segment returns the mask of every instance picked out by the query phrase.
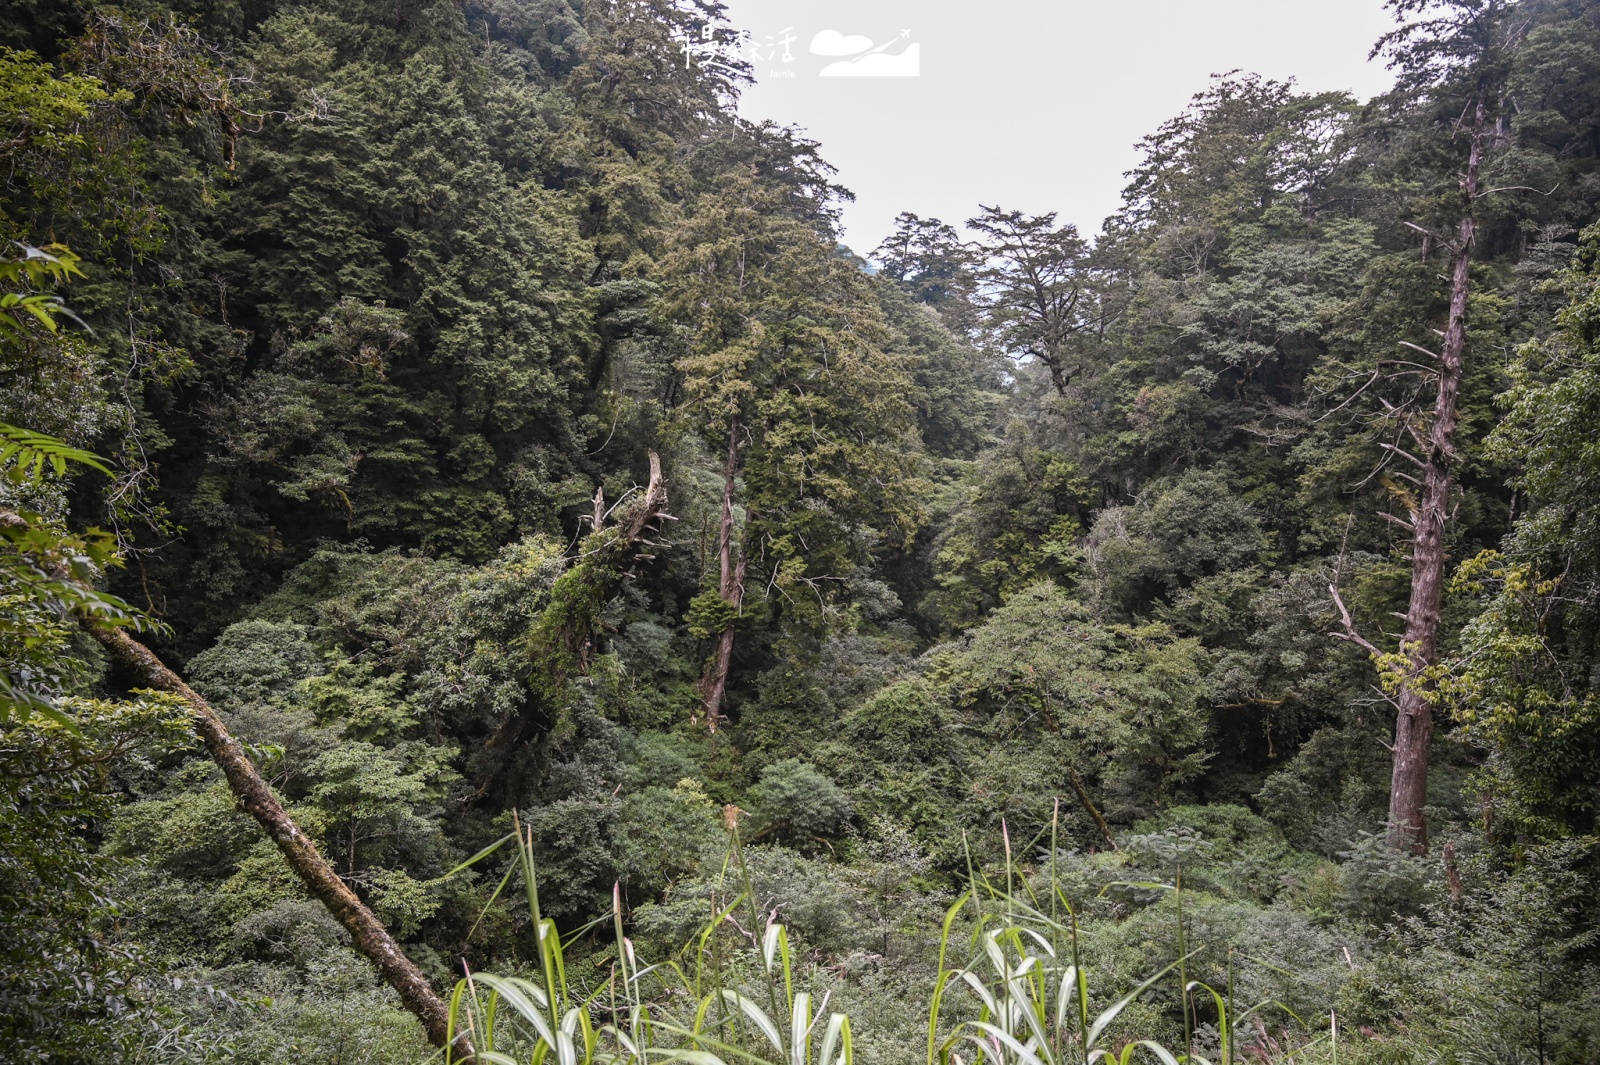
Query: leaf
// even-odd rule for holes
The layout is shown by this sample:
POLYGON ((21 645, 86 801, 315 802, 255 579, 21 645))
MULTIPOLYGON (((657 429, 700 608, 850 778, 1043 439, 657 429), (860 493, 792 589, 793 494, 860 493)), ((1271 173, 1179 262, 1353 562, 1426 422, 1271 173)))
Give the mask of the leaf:
POLYGON ((38 483, 46 461, 58 476, 64 475, 69 463, 84 465, 112 477, 112 472, 101 457, 87 451, 73 447, 54 437, 0 423, 0 466, 10 460, 15 460, 15 472, 22 475, 28 483, 38 483))

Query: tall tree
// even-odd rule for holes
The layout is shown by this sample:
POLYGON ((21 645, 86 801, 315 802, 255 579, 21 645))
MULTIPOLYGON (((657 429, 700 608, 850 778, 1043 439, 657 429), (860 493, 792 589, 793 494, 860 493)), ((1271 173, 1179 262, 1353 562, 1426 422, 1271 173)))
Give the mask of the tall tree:
POLYGON ((1015 360, 1038 360, 1047 370, 1054 388, 1061 396, 1084 367, 1074 343, 1080 336, 1099 338, 1113 315, 1106 280, 1094 267, 1090 246, 1073 225, 1057 226, 1055 213, 1034 216, 989 206, 966 224, 979 235, 973 250, 981 262, 979 299, 984 315, 984 324, 997 347, 1015 360))
POLYGON ((795 216, 781 183, 758 179, 755 169, 733 169, 721 176, 694 208, 667 263, 669 312, 685 325, 688 352, 678 361, 687 401, 682 414, 720 459, 721 495, 715 537, 716 586, 696 598, 690 629, 714 643, 699 684, 707 728, 718 728, 733 658, 735 631, 751 578, 800 626, 821 624, 844 595, 842 586, 879 543, 905 544, 923 518, 915 477, 916 451, 906 360, 886 350, 889 334, 866 277, 810 219, 795 216))
POLYGON ((1452 472, 1459 458, 1459 397, 1467 351, 1467 324, 1475 246, 1484 196, 1483 177, 1490 154, 1505 145, 1506 82, 1509 56, 1520 31, 1503 0, 1390 0, 1398 19, 1417 17, 1381 39, 1373 54, 1387 54, 1398 73, 1397 101, 1417 106, 1457 147, 1458 173, 1455 194, 1444 202, 1446 217, 1453 215, 1453 232, 1425 234, 1448 250, 1448 311, 1438 352, 1402 342, 1432 361, 1434 384, 1432 412, 1394 412, 1418 454, 1391 444, 1392 450, 1417 468, 1410 524, 1411 552, 1410 596, 1398 654, 1386 654, 1356 632, 1341 601, 1346 637, 1359 643, 1377 658, 1397 696, 1387 840, 1392 847, 1424 854, 1428 848, 1426 806, 1437 681, 1441 604, 1448 564, 1446 533, 1451 514, 1452 472))
POLYGON ((895 229, 873 252, 871 257, 885 276, 901 284, 916 301, 933 307, 948 327, 962 334, 971 334, 976 327, 973 301, 977 282, 972 254, 955 229, 937 218, 923 218, 911 212, 900 212, 895 221, 895 229))

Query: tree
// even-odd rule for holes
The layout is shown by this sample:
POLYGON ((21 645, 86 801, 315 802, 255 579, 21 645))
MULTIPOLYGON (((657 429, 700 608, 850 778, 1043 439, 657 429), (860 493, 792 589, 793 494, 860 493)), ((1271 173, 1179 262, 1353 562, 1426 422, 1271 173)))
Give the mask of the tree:
POLYGON ((1071 576, 1081 559, 1077 544, 1088 518, 1089 486, 1070 459, 1031 440, 1023 423, 1018 419, 1007 426, 1005 438, 984 451, 974 465, 961 505, 942 523, 933 543, 936 590, 929 592, 921 607, 954 630, 977 622, 1005 598, 1048 577, 1071 576))
MULTIPOLYGON (((335 871, 316 845, 288 813, 245 750, 209 703, 162 663, 155 654, 121 630, 105 627, 85 618, 84 625, 114 659, 150 687, 174 695, 185 704, 213 761, 223 770, 236 801, 256 820, 307 888, 348 931, 358 950, 367 957, 404 1004, 423 1024, 433 1045, 467 1055, 473 1053, 468 1035, 449 1032, 447 1007, 375 914, 335 871)), ((353 835, 351 846, 359 842, 353 835)))
MULTIPOLYGON (((223 348, 232 331, 207 320, 211 300, 197 291, 215 248, 201 232, 229 177, 241 124, 251 121, 239 103, 249 95, 216 48, 174 15, 137 17, 98 6, 71 17, 77 38, 60 40, 53 65, 24 52, 0 55, 0 125, 4 125, 4 178, 0 182, 0 231, 15 241, 46 231, 94 266, 76 286, 73 303, 82 320, 95 328, 28 351, 19 383, 8 385, 2 418, 116 455, 115 482, 99 495, 106 518, 126 547, 136 530, 170 536, 175 530, 157 491, 155 453, 171 440, 150 416, 146 401, 191 373, 203 352, 223 348)), ((17 366, 7 358, 6 377, 16 375, 17 366)))
POLYGON ((691 631, 714 642, 700 685, 706 727, 718 727, 733 655, 735 632, 752 570, 793 619, 816 625, 842 596, 843 584, 879 544, 905 544, 921 521, 908 375, 902 358, 885 350, 889 335, 864 275, 809 222, 786 211, 785 199, 747 170, 723 174, 695 205, 668 261, 668 312, 682 324, 688 351, 678 362, 686 397, 682 418, 716 449, 721 468, 721 500, 715 534, 716 586, 697 597, 689 619, 691 631))
POLYGON ((878 264, 883 275, 899 283, 916 301, 933 307, 947 326, 961 334, 970 335, 976 328, 974 301, 977 283, 972 252, 953 227, 935 218, 924 219, 910 212, 902 212, 895 218, 895 230, 872 252, 871 259, 878 264))
POLYGON ((1155 276, 1170 279, 1201 277, 1213 269, 1229 248, 1234 227, 1259 222, 1274 206, 1289 206, 1308 221, 1316 215, 1336 164, 1350 153, 1345 131, 1355 101, 1345 93, 1300 94, 1289 84, 1234 70, 1217 76, 1182 112, 1139 143, 1144 161, 1130 173, 1122 210, 1107 221, 1107 231, 1114 244, 1132 238, 1145 247, 1146 265, 1155 276))
POLYGON ((1065 397, 1069 385, 1084 369, 1083 353, 1075 346, 1079 337, 1099 339, 1114 316, 1108 279, 1094 267, 1090 246, 1072 225, 1055 226, 1055 213, 1036 216, 986 206, 981 214, 966 223, 979 234, 973 252, 979 262, 979 300, 984 316, 984 326, 998 349, 1017 360, 1035 359, 1045 366, 1056 391, 1065 397))
POLYGON ((1412 548, 1410 597, 1398 654, 1387 655, 1357 633, 1340 601, 1346 629, 1340 636, 1359 643, 1381 663, 1395 691, 1397 708, 1387 838, 1392 847, 1425 854, 1429 845, 1425 814, 1437 679, 1441 600, 1447 575, 1446 528, 1451 514, 1452 471, 1458 460, 1459 397, 1467 346, 1467 321, 1480 202, 1487 194, 1481 182, 1489 153, 1503 146, 1507 59, 1518 31, 1503 0, 1390 0, 1397 17, 1428 15, 1387 34, 1373 52, 1388 54, 1399 73, 1398 93, 1424 104, 1451 141, 1465 144, 1453 214, 1455 235, 1429 235, 1449 251, 1449 307, 1438 353, 1405 343, 1432 361, 1436 381, 1431 415, 1397 411, 1399 422, 1420 455, 1391 444, 1419 473, 1406 479, 1417 488, 1409 528, 1412 548))
MULTIPOLYGON (((23 722, 36 712, 75 734, 78 726, 56 704, 66 685, 61 674, 87 672, 70 649, 69 623, 75 618, 120 662, 151 686, 176 696, 191 711, 198 731, 241 804, 256 817, 309 888, 326 904, 441 1047, 451 1043, 446 1031, 445 1006, 374 915, 342 881, 286 811, 242 747, 210 705, 125 630, 160 628, 120 599, 93 590, 107 568, 121 562, 111 536, 96 530, 78 536, 67 532, 59 522, 20 507, 0 506, 0 675, 0 725, 23 722)), ((22 261, 0 264, 0 280, 13 290, 0 295, 0 342, 16 343, 37 328, 54 335, 65 309, 56 295, 34 290, 46 283, 64 281, 77 272, 70 253, 52 254, 28 248, 22 261)), ((109 473, 100 459, 51 438, 0 424, 0 463, 6 463, 4 504, 13 504, 13 491, 36 495, 48 472, 62 477, 73 462, 109 473)), ((90 756, 50 750, 47 742, 38 756, 47 760, 53 753, 65 759, 54 774, 71 784, 90 756)), ((171 703, 157 703, 155 709, 171 711, 171 703)), ((351 828, 351 856, 358 840, 351 828)), ((464 1037, 457 1048, 471 1053, 464 1037)))
POLYGON ((974 756, 972 795, 975 802, 1002 813, 1010 806, 1014 825, 1048 823, 1048 794, 1068 794, 1074 775, 1117 800, 1108 816, 1126 821, 1184 797, 1201 776, 1210 758, 1203 651, 1197 640, 1177 638, 1165 624, 1104 625, 1060 587, 1045 582, 1020 590, 960 641, 944 649, 929 672, 956 708, 967 710, 987 742, 974 756))
POLYGON ((1508 413, 1488 441, 1491 453, 1515 471, 1514 484, 1527 495, 1527 511, 1498 550, 1484 551, 1459 568, 1454 588, 1481 598, 1483 609, 1462 632, 1462 651, 1452 659, 1449 687, 1467 736, 1490 752, 1485 774, 1502 827, 1496 834, 1505 845, 1518 846, 1572 836, 1592 836, 1600 826, 1600 807, 1594 800, 1600 781, 1600 614, 1600 456, 1594 445, 1595 426, 1600 423, 1600 226, 1585 231, 1578 261, 1562 281, 1570 301, 1555 333, 1524 345, 1512 365, 1512 385, 1503 398, 1508 413))

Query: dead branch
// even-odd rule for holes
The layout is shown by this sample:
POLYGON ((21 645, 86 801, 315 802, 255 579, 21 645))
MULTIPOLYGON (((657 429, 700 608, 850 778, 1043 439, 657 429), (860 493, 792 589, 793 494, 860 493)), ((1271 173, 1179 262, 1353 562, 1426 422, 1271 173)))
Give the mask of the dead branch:
MULTIPOLYGON (((509 749, 534 736, 559 712, 560 707, 546 704, 575 676, 587 670, 588 651, 602 608, 620 593, 637 563, 654 557, 645 548, 664 521, 673 520, 666 512, 667 498, 658 454, 650 452, 650 479, 642 497, 623 510, 614 526, 596 528, 582 544, 571 565, 550 590, 550 601, 562 608, 544 611, 533 623, 527 644, 534 671, 529 702, 503 722, 487 745, 493 749, 509 749), (583 595, 571 595, 575 587, 587 590, 583 595)), ((605 511, 603 496, 597 491, 594 514, 601 521, 619 511, 621 500, 605 511)))
POLYGON ((1400 346, 1405 347, 1428 356, 1437 361, 1442 357, 1437 353, 1413 343, 1403 340, 1399 342, 1400 346))
POLYGON ((1380 519, 1391 523, 1406 531, 1408 534, 1415 535, 1415 528, 1413 524, 1387 512, 1380 511, 1376 514, 1380 519))
POLYGON ((1384 443, 1378 444, 1381 449, 1390 451, 1410 461, 1420 469, 1426 469, 1426 464, 1420 459, 1394 444, 1384 443))
POLYGON ((1342 599, 1336 585, 1330 583, 1329 591, 1340 614, 1344 632, 1329 633, 1332 637, 1354 643, 1374 656, 1379 656, 1383 653, 1373 644, 1362 636, 1355 627, 1350 613, 1342 599))

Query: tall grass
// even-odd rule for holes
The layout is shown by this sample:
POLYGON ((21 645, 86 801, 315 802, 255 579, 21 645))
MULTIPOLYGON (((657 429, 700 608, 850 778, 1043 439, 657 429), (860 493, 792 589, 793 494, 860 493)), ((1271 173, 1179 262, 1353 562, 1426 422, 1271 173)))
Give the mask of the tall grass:
POLYGON ((1016 876, 1009 834, 1002 823, 1006 855, 1004 884, 995 886, 968 863, 969 888, 950 907, 942 924, 938 967, 929 1010, 927 1065, 1097 1065, 1103 1061, 1126 1065, 1141 1056, 1171 1065, 1214 1065, 1194 1051, 1195 1019, 1207 1005, 1216 1021, 1220 1065, 1233 1065, 1237 1030, 1275 1002, 1263 1001, 1240 1010, 1234 1001, 1231 948, 1227 983, 1222 991, 1188 977, 1188 963, 1194 952, 1185 933, 1181 868, 1173 884, 1127 881, 1114 886, 1172 891, 1176 907, 1175 961, 1103 1008, 1094 1011, 1076 910, 1062 889, 1057 870, 1059 803, 1048 829, 1049 856, 1042 900, 1027 878, 1016 876), (1163 980, 1175 974, 1183 1019, 1184 1047, 1176 1052, 1149 1038, 1126 1039, 1117 1029, 1117 1021, 1126 1008, 1163 980), (949 991, 959 987, 979 1003, 978 1017, 941 1025, 949 991), (973 912, 967 947, 968 962, 959 968, 950 962, 958 916, 969 907, 973 912))
MULTIPOLYGON (((515 855, 489 904, 520 877, 537 934, 538 958, 534 977, 470 974, 457 983, 450 1001, 450 1030, 468 1034, 479 1061, 507 1065, 632 1065, 680 1061, 695 1065, 854 1065, 851 1021, 797 986, 786 926, 760 916, 735 822, 730 820, 730 846, 725 872, 734 876, 737 893, 713 913, 685 954, 694 958, 642 966, 624 929, 620 893, 614 890, 611 922, 617 955, 608 979, 585 996, 568 981, 562 940, 553 921, 542 916, 531 834, 520 827, 458 868, 466 868, 510 844, 515 855), (717 943, 728 926, 748 944, 735 966, 717 943), (744 929, 733 916, 742 908, 750 924, 744 929)), ((1214 1065, 1193 1052, 1194 1020, 1206 1006, 1220 1034, 1219 1065, 1233 1065, 1234 1031, 1267 1004, 1236 1011, 1230 981, 1222 992, 1187 978, 1180 883, 1129 885, 1174 890, 1179 898, 1179 952, 1176 961, 1101 1009, 1094 1009, 1076 912, 1057 881, 1053 824, 1046 897, 1015 873, 1008 840, 1005 884, 996 885, 969 868, 969 884, 944 915, 928 1011, 926 1065, 1129 1065, 1140 1058, 1170 1065, 1214 1065), (1176 973, 1184 1017, 1185 1047, 1176 1052, 1149 1038, 1124 1038, 1116 1023, 1130 1004, 1176 973)), ((462 1065, 446 1051, 445 1065, 462 1065)))
MULTIPOLYGON (((531 833, 518 826, 513 833, 457 868, 466 868, 511 843, 516 856, 489 903, 520 873, 538 939, 538 979, 472 973, 458 982, 450 1000, 451 1035, 465 1030, 476 1051, 475 1060, 503 1065, 628 1065, 680 1061, 695 1065, 765 1062, 777 1065, 854 1065, 849 1017, 816 1004, 810 991, 795 988, 794 961, 786 928, 778 922, 766 922, 755 951, 765 1002, 757 1001, 746 988, 726 986, 728 973, 721 964, 705 965, 712 940, 741 905, 756 915, 748 874, 736 836, 729 855, 737 861, 743 889, 708 922, 699 935, 692 972, 674 961, 642 968, 623 926, 619 891, 613 893, 612 926, 618 954, 610 979, 585 998, 575 994, 567 978, 562 940, 553 921, 541 915, 531 833)), ((460 1065, 460 1060, 445 1051, 445 1065, 460 1065)))

